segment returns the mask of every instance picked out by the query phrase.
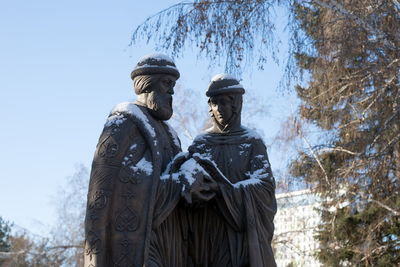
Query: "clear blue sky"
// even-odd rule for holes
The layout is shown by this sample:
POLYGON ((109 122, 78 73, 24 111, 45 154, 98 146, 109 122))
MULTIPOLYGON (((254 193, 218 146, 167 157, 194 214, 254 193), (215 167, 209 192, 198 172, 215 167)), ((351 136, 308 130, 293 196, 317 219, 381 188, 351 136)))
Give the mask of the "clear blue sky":
MULTIPOLYGON (((0 3, 0 110, 2 117, 0 136, 1 143, 0 164, 0 216, 19 225, 35 231, 38 222, 48 225, 52 224, 55 218, 54 206, 51 202, 66 177, 74 174, 76 163, 82 163, 89 167, 98 138, 108 113, 115 104, 135 99, 129 74, 140 56, 154 51, 152 45, 140 44, 132 48, 128 47, 132 30, 148 16, 176 2, 164 0, 152 1, 103 1, 95 0, 80 1, 74 0, 52 1, 38 0, 34 1, 4 0, 0 3)), ((276 87, 282 74, 276 65, 268 65, 265 71, 255 71, 244 75, 242 84, 261 94, 266 99, 270 115, 259 124, 265 133, 266 141, 271 140, 279 127, 279 123, 288 111, 287 101, 277 93, 276 87)), ((182 58, 175 61, 181 72, 180 87, 204 90, 212 75, 223 71, 223 67, 208 68, 207 62, 198 61, 189 48, 182 58)), ((272 166, 282 166, 282 158, 271 155, 272 166)))

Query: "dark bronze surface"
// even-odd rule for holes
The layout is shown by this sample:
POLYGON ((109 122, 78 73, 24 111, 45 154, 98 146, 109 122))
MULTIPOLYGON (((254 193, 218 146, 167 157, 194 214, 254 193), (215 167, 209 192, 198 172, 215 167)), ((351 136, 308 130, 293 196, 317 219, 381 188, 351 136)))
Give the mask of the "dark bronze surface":
MULTIPOLYGON (((178 154, 181 150, 179 141, 171 128, 165 122, 172 114, 172 100, 173 88, 180 72, 164 73, 165 65, 171 65, 156 57, 148 61, 154 64, 142 75, 143 62, 136 67, 141 71, 134 71, 134 86, 138 97, 136 103, 124 103, 117 106, 109 116, 99 140, 93 162, 89 187, 85 227, 85 266, 162 266, 166 267, 205 266, 275 266, 271 245, 274 227, 273 219, 276 212, 275 185, 264 143, 255 133, 241 126, 242 91, 224 91, 213 85, 213 93, 209 101, 210 109, 214 124, 210 131, 197 137, 186 153, 178 154), (161 70, 157 66, 157 59, 161 62, 161 70)), ((215 84, 231 86, 232 80, 227 83, 223 81, 215 84)))

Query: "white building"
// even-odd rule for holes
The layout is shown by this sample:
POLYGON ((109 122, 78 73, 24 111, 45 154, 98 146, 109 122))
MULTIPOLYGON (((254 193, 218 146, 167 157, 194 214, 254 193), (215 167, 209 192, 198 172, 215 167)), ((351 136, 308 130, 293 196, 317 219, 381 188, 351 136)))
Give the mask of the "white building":
POLYGON ((321 265, 314 256, 318 248, 318 242, 313 237, 320 222, 320 217, 318 213, 315 209, 319 206, 319 198, 308 190, 302 190, 293 192, 280 194, 276 194, 278 209, 274 222, 275 224, 275 229, 273 242, 273 246, 275 254, 275 259, 278 267, 292 267, 297 266, 316 267, 321 265))

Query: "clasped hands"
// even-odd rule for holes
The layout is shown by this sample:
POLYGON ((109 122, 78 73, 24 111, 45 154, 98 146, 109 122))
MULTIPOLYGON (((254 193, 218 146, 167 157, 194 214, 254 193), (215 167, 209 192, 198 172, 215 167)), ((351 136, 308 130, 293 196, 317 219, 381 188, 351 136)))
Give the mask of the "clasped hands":
POLYGON ((216 181, 207 173, 203 172, 197 172, 193 175, 194 181, 189 187, 188 190, 183 190, 182 195, 189 204, 200 204, 208 201, 215 197, 215 196, 219 190, 219 187, 216 181))
MULTIPOLYGON (((199 204, 204 203, 214 198, 219 191, 219 186, 217 182, 213 178, 210 174, 208 170, 210 170, 210 163, 205 162, 196 156, 192 157, 188 154, 185 154, 175 159, 171 166, 171 173, 177 174, 181 183, 184 185, 182 192, 182 197, 190 204, 199 204)), ((215 168, 212 165, 211 168, 215 168)))

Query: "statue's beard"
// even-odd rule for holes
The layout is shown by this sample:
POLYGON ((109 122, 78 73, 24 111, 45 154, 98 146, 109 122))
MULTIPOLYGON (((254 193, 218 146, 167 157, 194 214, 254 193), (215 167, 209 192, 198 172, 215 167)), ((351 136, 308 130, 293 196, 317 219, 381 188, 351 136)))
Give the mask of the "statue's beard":
POLYGON ((153 91, 148 94, 147 101, 146 105, 149 110, 150 114, 154 117, 159 120, 169 120, 171 117, 173 112, 172 105, 172 96, 169 94, 161 94, 157 92, 153 91))

